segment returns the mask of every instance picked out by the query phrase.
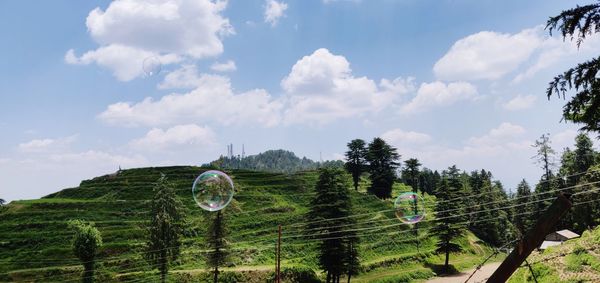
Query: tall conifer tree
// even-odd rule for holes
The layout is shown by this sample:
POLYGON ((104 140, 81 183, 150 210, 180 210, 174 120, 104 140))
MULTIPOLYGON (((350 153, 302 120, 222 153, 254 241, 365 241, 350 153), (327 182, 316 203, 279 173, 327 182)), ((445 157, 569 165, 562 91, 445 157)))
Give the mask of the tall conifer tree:
POLYGON ((382 138, 376 138, 368 145, 367 160, 369 163, 369 169, 371 185, 368 191, 381 199, 386 199, 391 197, 392 187, 396 176, 395 171, 399 164, 397 161, 401 158, 396 149, 388 144, 382 138))
POLYGON ((362 174, 367 168, 366 158, 367 152, 365 141, 361 139, 355 139, 347 144, 348 150, 345 154, 346 160, 345 167, 348 172, 352 175, 353 183, 355 190, 358 190, 359 181, 362 174))
POLYGON ((185 217, 182 203, 177 197, 173 188, 164 175, 162 175, 155 185, 154 190, 155 194, 151 204, 151 220, 147 228, 149 236, 146 249, 147 249, 146 256, 152 265, 160 270, 160 274, 161 282, 166 282, 170 262, 175 261, 178 257, 180 253, 181 237, 183 230, 182 225, 185 217))

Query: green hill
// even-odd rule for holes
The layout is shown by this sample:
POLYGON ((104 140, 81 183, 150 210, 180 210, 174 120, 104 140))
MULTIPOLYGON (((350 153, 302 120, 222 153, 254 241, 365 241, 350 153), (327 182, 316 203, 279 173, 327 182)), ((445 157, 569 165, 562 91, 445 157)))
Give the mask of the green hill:
MULTIPOLYGON (((600 282, 600 226, 592 230, 585 231, 580 238, 570 240, 559 246, 552 247, 542 252, 534 252, 527 258, 539 283, 540 282, 556 283, 563 282, 600 282)), ((534 282, 534 278, 527 267, 522 267, 512 276, 509 282, 534 282)))
MULTIPOLYGON (((205 247, 203 243, 205 212, 196 206, 191 195, 191 185, 196 176, 207 169, 197 167, 170 167, 131 169, 81 182, 79 187, 66 189, 37 200, 13 201, 0 212, 0 281, 78 281, 82 269, 70 248, 71 231, 67 226, 67 220, 77 218, 94 222, 102 234, 104 242, 98 257, 98 279, 103 282, 152 282, 157 280, 156 272, 150 269, 142 255, 145 239, 144 225, 149 218, 148 214, 153 184, 163 172, 176 187, 176 191, 186 206, 188 224, 185 234, 182 256, 171 272, 170 279, 174 281, 202 282, 208 278, 204 264, 205 247)), ((276 225, 283 224, 282 257, 282 269, 313 270, 318 273, 316 263, 316 242, 308 239, 302 223, 309 221, 305 216, 317 176, 315 171, 286 174, 234 170, 226 172, 233 178, 237 191, 233 201, 225 211, 231 233, 233 256, 222 278, 225 282, 263 282, 272 277, 275 261, 276 225)), ((351 195, 361 237, 359 249, 363 272, 352 282, 399 282, 420 278, 433 277, 443 259, 433 253, 435 239, 427 234, 429 222, 421 222, 418 252, 413 232, 394 218, 391 201, 382 201, 364 193, 365 181, 360 192, 352 191, 351 195)), ((463 253, 452 255, 451 261, 457 269, 471 268, 491 251, 470 234, 462 240, 463 253)), ((409 189, 396 183, 395 194, 409 189)), ((426 201, 434 203, 436 198, 425 195, 426 201)))
POLYGON ((242 169, 256 171, 261 171, 285 173, 289 173, 301 171, 314 170, 320 167, 343 167, 344 163, 340 160, 320 162, 316 162, 305 157, 301 158, 297 157, 294 152, 280 149, 278 150, 269 150, 258 154, 245 157, 238 156, 228 157, 221 156, 220 158, 210 163, 213 166, 226 169, 242 169))

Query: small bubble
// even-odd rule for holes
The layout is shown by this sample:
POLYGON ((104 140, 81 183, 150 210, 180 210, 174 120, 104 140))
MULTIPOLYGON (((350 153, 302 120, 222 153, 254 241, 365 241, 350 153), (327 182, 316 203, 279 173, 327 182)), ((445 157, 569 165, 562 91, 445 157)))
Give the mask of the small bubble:
POLYGON ((158 57, 156 56, 152 56, 144 59, 142 68, 146 76, 154 76, 158 74, 159 74, 162 69, 162 65, 158 57))

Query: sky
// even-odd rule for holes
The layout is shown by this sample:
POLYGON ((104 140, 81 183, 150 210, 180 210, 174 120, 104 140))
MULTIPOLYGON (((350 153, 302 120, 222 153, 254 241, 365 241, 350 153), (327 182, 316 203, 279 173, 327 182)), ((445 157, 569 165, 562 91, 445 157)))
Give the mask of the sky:
POLYGON ((579 126, 560 121, 564 100, 545 96, 546 85, 556 75, 579 62, 599 55, 600 39, 594 35, 578 47, 572 42, 550 34, 544 29, 547 18, 565 9, 593 1, 391 0, 233 0, 229 1, 187 0, 40 1, 28 0, 0 0, 0 132, 0 197, 9 200, 38 198, 64 188, 77 186, 81 180, 128 168, 170 165, 200 165, 226 154, 227 144, 234 144, 234 154, 240 154, 243 143, 247 155, 282 148, 313 159, 342 159, 348 141, 359 137, 368 141, 380 136, 397 148, 403 159, 418 158, 426 168, 442 170, 454 164, 467 171, 486 168, 511 191, 522 178, 534 184, 543 173, 531 159, 536 150, 530 145, 545 132, 550 134, 553 148, 559 152, 572 145, 579 126))

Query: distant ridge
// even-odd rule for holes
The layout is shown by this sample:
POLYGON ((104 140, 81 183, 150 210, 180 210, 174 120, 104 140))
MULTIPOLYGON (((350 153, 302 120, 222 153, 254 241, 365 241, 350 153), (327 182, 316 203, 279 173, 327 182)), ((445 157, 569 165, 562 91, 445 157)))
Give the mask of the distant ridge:
POLYGON ((229 157, 227 156, 222 156, 209 164, 212 167, 227 169, 244 169, 256 171, 260 171, 282 173, 290 173, 308 170, 313 170, 322 167, 343 167, 344 163, 340 160, 336 160, 321 162, 314 161, 305 157, 300 158, 294 153, 287 150, 279 149, 277 150, 270 150, 254 155, 244 157, 238 156, 229 157))

